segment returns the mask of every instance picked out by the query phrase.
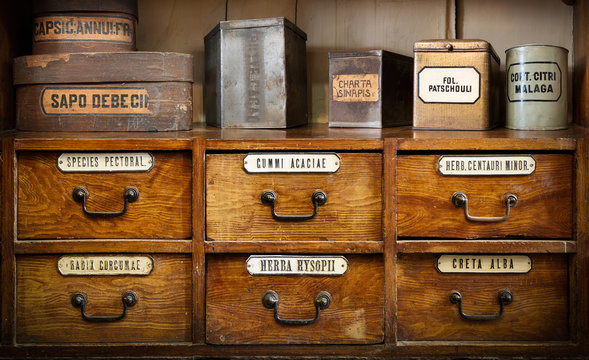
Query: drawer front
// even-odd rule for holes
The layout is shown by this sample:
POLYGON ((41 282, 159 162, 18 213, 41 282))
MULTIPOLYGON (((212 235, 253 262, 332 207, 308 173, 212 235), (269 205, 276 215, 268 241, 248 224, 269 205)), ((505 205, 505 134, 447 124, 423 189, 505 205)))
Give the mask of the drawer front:
MULTIPOLYGON (((18 343, 90 343, 95 342, 110 343, 133 342, 183 342, 191 340, 192 312, 191 258, 187 255, 151 255, 154 267, 148 276, 124 275, 63 276, 56 270, 60 256, 17 256, 16 337, 18 343), (129 290, 136 294, 136 304, 127 307, 126 316, 118 321, 106 322, 96 322, 83 319, 81 309, 72 305, 72 298, 76 292, 83 292, 86 296, 85 314, 91 317, 103 316, 116 317, 123 313, 122 295, 129 290)), ((99 268, 99 262, 95 261, 94 267, 99 268)))
POLYGON ((571 238, 573 229, 572 214, 572 192, 573 156, 568 154, 535 154, 536 168, 532 174, 516 176, 463 176, 441 175, 438 170, 440 155, 417 155, 399 156, 397 164, 398 208, 398 237, 472 238, 493 238, 516 237, 543 238, 571 238), (505 216, 507 211, 505 200, 505 194, 513 194, 517 196, 517 204, 509 209, 509 215, 504 221, 490 222, 482 222, 475 220, 467 220, 465 210, 467 209, 470 216, 500 218, 505 216), (461 192, 467 196, 467 206, 458 207, 453 204, 452 198, 455 192, 461 192))
POLYGON ((379 343, 383 341, 384 314, 383 263, 381 256, 346 256, 349 263, 348 271, 340 276, 279 275, 250 275, 246 268, 247 255, 215 255, 207 258, 206 321, 206 339, 209 344, 357 344, 379 343), (274 318, 274 309, 265 307, 262 300, 268 290, 274 291, 278 297, 277 315, 280 320, 295 320, 314 319, 316 315, 315 297, 323 291, 331 295, 331 304, 320 312, 316 322, 304 325, 285 324, 274 318))
MULTIPOLYGON (((401 254, 398 261, 398 332, 399 340, 414 340, 485 341, 489 340, 506 341, 555 341, 568 339, 569 317, 568 262, 567 255, 553 255, 539 254, 529 255, 531 262, 531 270, 527 273, 512 274, 442 273, 436 270, 437 254, 419 255, 401 254), (499 315, 501 307, 498 294, 508 289, 512 295, 512 302, 503 306, 503 314, 494 320, 467 319, 460 316, 458 303, 450 302, 450 294, 456 290, 461 296, 462 312, 466 315, 499 315)), ((502 264, 504 255, 497 255, 502 264)))
POLYGON ((191 172, 192 160, 189 152, 152 152, 154 165, 150 170, 141 172, 62 172, 57 166, 60 153, 52 152, 21 152, 18 157, 18 238, 23 239, 86 238, 147 238, 186 239, 191 237, 192 226, 191 217, 191 172), (77 200, 73 197, 74 189, 82 187, 87 190, 86 209, 90 212, 120 212, 124 207, 125 201, 123 195, 127 187, 134 187, 138 192, 138 198, 133 202, 129 202, 126 213, 119 216, 99 216, 86 214, 83 209, 83 201, 77 200))
POLYGON ((244 159, 247 154, 209 154, 206 158, 206 217, 207 239, 211 241, 233 241, 237 240, 274 241, 284 240, 297 241, 324 240, 329 241, 382 240, 382 154, 339 153, 341 166, 335 173, 271 173, 259 174, 249 173, 244 170, 244 159), (327 200, 323 205, 317 206, 317 213, 312 219, 299 221, 285 221, 273 218, 271 206, 262 202, 261 195, 269 189, 276 194, 275 213, 280 216, 310 216, 314 210, 313 194, 319 189, 325 193, 327 200))

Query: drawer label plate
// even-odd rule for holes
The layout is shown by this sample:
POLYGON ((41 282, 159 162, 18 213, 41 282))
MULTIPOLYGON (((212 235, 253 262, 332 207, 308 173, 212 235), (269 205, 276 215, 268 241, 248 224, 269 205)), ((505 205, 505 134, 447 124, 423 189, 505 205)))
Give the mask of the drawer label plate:
POLYGON ((436 261, 436 267, 439 272, 444 273, 497 273, 506 274, 528 273, 532 267, 532 261, 528 256, 522 255, 496 254, 487 254, 483 255, 473 254, 445 254, 439 256, 436 261))
POLYGON ((143 152, 139 153, 63 153, 58 157, 57 164, 58 168, 63 172, 146 172, 152 169, 154 165, 154 159, 152 155, 148 153, 143 152))
POLYGON ((481 89, 481 74, 473 67, 424 67, 419 72, 417 76, 417 84, 418 97, 423 103, 434 104, 473 104, 477 102, 480 97, 481 89))
POLYGON ((279 255, 252 255, 246 261, 246 267, 248 272, 252 275, 301 275, 342 276, 348 269, 348 260, 342 256, 301 256, 279 255))
POLYGON ((344 102, 375 102, 379 101, 379 74, 341 74, 339 75, 333 75, 332 86, 333 101, 344 102))
POLYGON ((438 171, 443 175, 466 176, 471 176, 492 175, 499 176, 530 175, 536 170, 536 159, 531 155, 464 155, 454 156, 442 155, 438 162, 438 171))
POLYGON ((243 161, 243 166, 246 172, 251 173, 333 173, 337 172, 341 165, 341 161, 338 155, 334 153, 253 153, 246 155, 243 161))
POLYGON ((153 269, 153 260, 150 256, 128 255, 69 255, 60 257, 57 262, 57 267, 60 274, 66 276, 73 275, 149 275, 153 269))

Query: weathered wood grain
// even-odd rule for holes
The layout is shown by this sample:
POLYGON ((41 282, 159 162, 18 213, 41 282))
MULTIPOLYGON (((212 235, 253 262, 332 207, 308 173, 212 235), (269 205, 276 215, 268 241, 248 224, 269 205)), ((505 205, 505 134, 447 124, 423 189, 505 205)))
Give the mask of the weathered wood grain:
POLYGON ((535 172, 528 176, 443 176, 437 171, 439 155, 415 156, 399 156, 397 172, 398 196, 398 237, 476 238, 522 237, 551 239, 572 238, 573 234, 572 210, 573 168, 573 157, 569 154, 534 154, 537 163, 535 172), (468 197, 468 209, 471 216, 503 216, 506 210, 503 196, 507 193, 514 193, 518 198, 517 205, 511 209, 510 216, 506 221, 493 223, 480 223, 466 220, 463 208, 456 208, 451 201, 453 193, 458 191, 465 193, 468 197))
POLYGON ((384 286, 383 281, 384 274, 382 256, 346 256, 349 262, 349 270, 342 276, 252 276, 247 272, 246 263, 247 255, 215 255, 207 257, 207 285, 206 308, 207 342, 213 344, 361 344, 378 343, 383 341, 384 312, 383 307, 384 286), (279 296, 279 317, 290 319, 306 319, 315 317, 314 297, 321 291, 328 291, 332 297, 331 305, 326 309, 321 311, 318 321, 313 324, 296 326, 279 324, 274 318, 273 309, 266 309, 262 303, 262 297, 267 290, 274 290, 279 296))
POLYGON ((206 156, 206 215, 207 241, 307 241, 382 240, 382 155, 375 153, 339 153, 341 160, 341 167, 336 173, 326 174, 247 174, 243 168, 243 160, 246 154, 212 154, 206 156), (310 215, 313 211, 311 196, 315 190, 323 190, 327 195, 327 202, 318 208, 317 214, 314 219, 298 222, 286 222, 273 219, 270 206, 262 204, 260 197, 264 190, 273 190, 276 194, 276 213, 280 215, 310 215))
POLYGON ((441 274, 435 268, 436 254, 425 255, 403 254, 398 257, 397 279, 398 309, 398 340, 509 341, 561 341, 569 339, 569 324, 568 257, 564 255, 547 255, 541 254, 531 255, 532 269, 528 274, 441 274), (449 295, 454 289, 462 294, 463 311, 468 314, 494 314, 499 313, 498 292, 508 288, 513 294, 513 302, 506 306, 503 314, 500 319, 489 321, 476 321, 462 319, 458 312, 458 306, 449 302, 449 295))
POLYGON ((192 237, 191 204, 192 185, 191 176, 192 159, 189 152, 153 152, 154 160, 154 168, 147 172, 83 173, 62 173, 57 166, 58 152, 20 152, 18 158, 18 236, 22 239, 66 239, 70 238, 87 239, 129 238, 134 239, 148 238, 173 239, 188 239, 192 237), (129 204, 127 213, 122 216, 107 218, 88 216, 83 213, 82 204, 73 200, 72 191, 79 186, 85 187, 89 193, 87 203, 88 211, 119 212, 123 206, 122 193, 127 186, 135 186, 139 192, 138 201, 129 204))
POLYGON ((190 341, 192 333, 192 315, 191 260, 190 255, 151 255, 154 261, 154 268, 149 276, 62 276, 56 271, 58 256, 40 255, 38 256, 18 256, 16 263, 16 343, 98 343, 151 342, 181 342, 190 341), (129 289, 137 294, 138 302, 133 306, 128 308, 126 317, 119 321, 107 323, 96 323, 83 320, 80 309, 72 306, 71 297, 77 291, 84 292, 88 298, 86 313, 91 316, 113 316, 122 314, 122 294, 129 289))

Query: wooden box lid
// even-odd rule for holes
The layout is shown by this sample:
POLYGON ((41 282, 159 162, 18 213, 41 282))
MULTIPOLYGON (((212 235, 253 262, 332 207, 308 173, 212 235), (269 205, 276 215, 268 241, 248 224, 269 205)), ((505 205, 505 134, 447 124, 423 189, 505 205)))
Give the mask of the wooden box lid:
POLYGON ((485 40, 477 39, 433 39, 431 40, 423 40, 419 41, 414 44, 414 52, 451 52, 449 51, 458 52, 489 52, 494 59, 500 64, 500 60, 491 44, 485 40))

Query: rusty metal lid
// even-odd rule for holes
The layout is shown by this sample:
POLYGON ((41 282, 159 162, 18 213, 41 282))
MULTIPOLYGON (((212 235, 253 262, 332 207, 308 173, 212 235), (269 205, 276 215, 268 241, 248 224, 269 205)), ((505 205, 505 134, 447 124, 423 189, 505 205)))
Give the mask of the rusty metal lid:
POLYGON ((373 56, 375 57, 392 58, 396 58, 404 60, 412 60, 412 58, 407 56, 384 50, 360 50, 356 51, 334 51, 328 53, 328 59, 346 58, 369 57, 373 56))
POLYGON ((434 39, 432 40, 425 40, 419 41, 414 44, 414 52, 488 52, 500 64, 500 60, 492 46, 489 42, 479 39, 434 39))
POLYGON ((274 27, 283 27, 288 28, 298 35, 304 40, 307 41, 307 34, 289 20, 283 17, 277 17, 275 18, 250 19, 242 20, 236 20, 222 21, 205 36, 205 40, 214 35, 217 31, 253 28, 274 27))
POLYGON ((32 6, 33 14, 34 16, 46 13, 75 12, 113 12, 130 14, 137 18, 138 17, 137 0, 33 0, 32 6))

